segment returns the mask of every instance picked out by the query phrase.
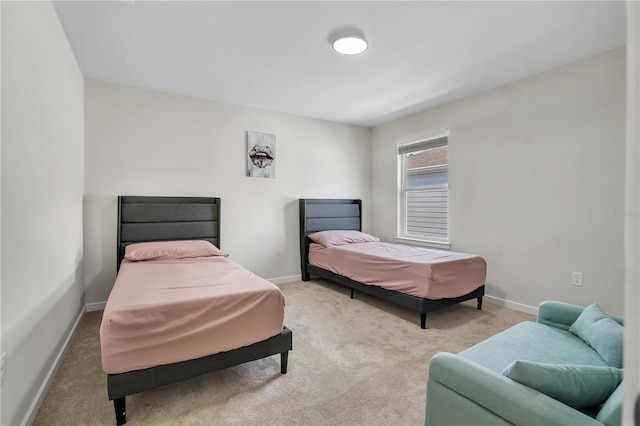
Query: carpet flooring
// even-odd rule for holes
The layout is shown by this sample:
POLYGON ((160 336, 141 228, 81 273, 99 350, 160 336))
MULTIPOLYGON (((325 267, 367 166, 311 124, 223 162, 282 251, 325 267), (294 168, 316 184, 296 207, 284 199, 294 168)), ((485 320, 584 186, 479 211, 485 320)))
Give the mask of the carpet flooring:
MULTIPOLYGON (((523 320, 535 320, 534 316, 487 303, 478 311, 474 300, 427 314, 427 330, 420 329, 418 313, 356 292, 356 298, 352 300, 346 288, 321 280, 279 285, 286 298, 285 323, 293 332, 293 349, 289 356, 288 374, 281 375, 278 355, 127 397, 127 425, 423 425, 424 421, 428 361, 436 352, 444 351, 456 353, 523 320)), ((95 311, 85 315, 50 389, 36 417, 34 425, 115 425, 113 406, 106 393, 106 376, 101 367, 99 329, 102 311, 95 311)))

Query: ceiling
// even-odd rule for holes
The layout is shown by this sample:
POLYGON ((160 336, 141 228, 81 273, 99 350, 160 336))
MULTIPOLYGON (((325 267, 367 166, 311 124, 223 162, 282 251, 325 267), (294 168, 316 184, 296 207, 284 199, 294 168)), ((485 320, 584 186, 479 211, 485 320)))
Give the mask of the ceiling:
POLYGON ((624 1, 470 1, 437 2, 433 1, 285 1, 156 1, 134 0, 91 1, 56 1, 54 5, 83 75, 88 78, 362 126, 375 126, 421 110, 477 93, 626 44, 624 1), (371 46, 359 56, 344 56, 334 52, 329 45, 330 36, 339 30, 353 27, 363 32, 371 46))

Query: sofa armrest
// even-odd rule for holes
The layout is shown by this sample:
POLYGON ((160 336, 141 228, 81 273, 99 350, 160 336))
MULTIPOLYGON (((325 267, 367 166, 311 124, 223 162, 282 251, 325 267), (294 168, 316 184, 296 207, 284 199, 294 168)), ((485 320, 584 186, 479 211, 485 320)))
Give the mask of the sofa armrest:
POLYGON ((555 301, 543 301, 538 308, 537 322, 550 326, 565 330, 569 330, 570 327, 585 309, 583 307, 571 304, 555 301))
POLYGON ((554 399, 457 355, 446 353, 438 353, 430 361, 427 391, 427 399, 425 423, 429 425, 456 424, 490 424, 545 425, 602 425, 598 421, 554 399), (461 410, 457 407, 468 407, 461 410))
MULTIPOLYGON (((537 322, 565 330, 569 330, 570 327, 584 310, 584 307, 557 301, 543 301, 538 308, 537 322)), ((618 315, 607 313, 609 316, 620 324, 624 326, 624 318, 618 315)))

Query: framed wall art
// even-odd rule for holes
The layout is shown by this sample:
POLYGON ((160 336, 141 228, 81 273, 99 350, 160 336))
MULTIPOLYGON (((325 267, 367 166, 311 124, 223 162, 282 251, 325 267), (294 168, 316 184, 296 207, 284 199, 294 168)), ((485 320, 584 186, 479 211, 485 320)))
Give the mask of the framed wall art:
POLYGON ((275 178, 276 156, 276 146, 275 135, 271 134, 248 131, 246 132, 247 142, 247 176, 252 177, 275 178))

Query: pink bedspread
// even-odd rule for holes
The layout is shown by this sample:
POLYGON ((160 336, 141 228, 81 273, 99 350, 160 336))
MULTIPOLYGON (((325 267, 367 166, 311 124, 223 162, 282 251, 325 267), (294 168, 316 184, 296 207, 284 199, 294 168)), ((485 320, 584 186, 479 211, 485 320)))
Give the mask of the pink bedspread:
POLYGON ((249 345, 279 334, 283 330, 284 310, 284 296, 276 286, 252 273, 225 257, 216 256, 187 259, 159 260, 137 262, 123 261, 120 270, 104 311, 100 332, 103 370, 110 374, 130 371, 197 358, 249 345))
POLYGON ((486 261, 481 257, 476 255, 429 249, 411 246, 381 242, 365 242, 325 247, 319 244, 311 243, 308 263, 365 284, 374 285, 403 293, 434 300, 438 299, 458 297, 466 294, 485 284, 486 276, 486 261))

